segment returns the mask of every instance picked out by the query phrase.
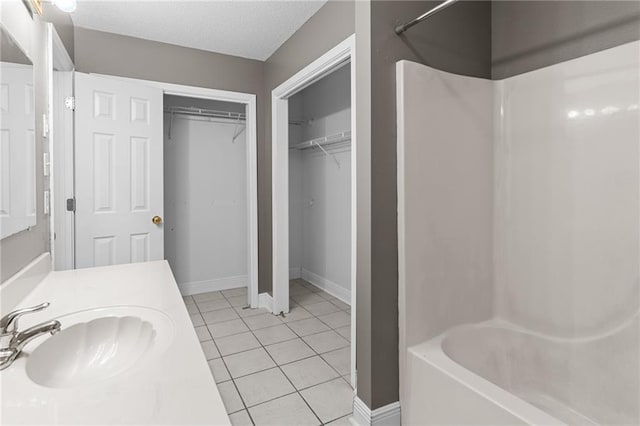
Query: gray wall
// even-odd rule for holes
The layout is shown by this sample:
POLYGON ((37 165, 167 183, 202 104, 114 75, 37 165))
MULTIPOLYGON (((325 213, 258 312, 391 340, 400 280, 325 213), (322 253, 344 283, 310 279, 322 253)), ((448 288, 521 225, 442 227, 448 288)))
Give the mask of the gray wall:
MULTIPOLYGON (((263 92, 263 62, 259 61, 183 47, 179 46, 82 28, 75 28, 75 60, 76 70, 85 73, 98 73, 124 77, 135 78, 179 84, 251 93, 258 95, 258 109, 261 109, 261 96, 263 92)), ((258 116, 258 135, 263 133, 262 127, 263 117, 258 116)))
POLYGON ((54 5, 49 3, 42 3, 43 11, 43 20, 51 23, 54 25, 55 29, 72 61, 74 60, 74 26, 70 14, 63 12, 54 5))
POLYGON ((371 38, 371 1, 357 0, 355 6, 356 61, 352 68, 356 78, 355 102, 356 114, 356 122, 351 125, 357 131, 356 164, 357 230, 356 228, 357 242, 356 323, 356 343, 357 389, 358 397, 371 408, 372 381, 372 341, 371 270, 371 245, 372 241, 371 228, 371 130, 371 67, 372 61, 371 38))
POLYGON ((393 31, 398 23, 410 20, 435 6, 438 2, 387 1, 372 1, 371 6, 371 215, 371 257, 370 310, 368 318, 358 318, 358 334, 363 321, 369 321, 370 345, 370 371, 365 373, 371 377, 371 383, 361 383, 360 378, 364 372, 358 364, 358 395, 372 410, 398 400, 398 294, 397 209, 396 109, 395 61, 403 59, 419 62, 440 69, 460 74, 489 78, 491 73, 490 55, 491 49, 491 7, 489 2, 477 1, 460 3, 444 11, 425 22, 412 28, 399 38, 393 31))
MULTIPOLYGON (((43 153, 46 149, 46 141, 43 137, 42 119, 36 119, 36 174, 36 202, 37 214, 36 225, 29 230, 12 235, 0 241, 0 282, 3 282, 41 254, 49 250, 49 218, 43 215, 43 192, 49 185, 48 179, 42 175, 42 163, 43 153)), ((5 27, 25 50, 32 61, 34 66, 35 117, 41 117, 46 112, 48 100, 46 53, 46 26, 43 18, 36 16, 32 19, 21 2, 0 2, 0 20, 5 27)))
POLYGON ((640 2, 636 1, 495 1, 492 5, 492 79, 501 79, 585 55, 640 39, 640 2))
POLYGON ((336 45, 354 33, 354 1, 329 1, 265 61, 265 74, 264 143, 258 145, 258 157, 259 263, 259 292, 270 292, 272 288, 272 251, 271 158, 271 94, 272 90, 336 45))

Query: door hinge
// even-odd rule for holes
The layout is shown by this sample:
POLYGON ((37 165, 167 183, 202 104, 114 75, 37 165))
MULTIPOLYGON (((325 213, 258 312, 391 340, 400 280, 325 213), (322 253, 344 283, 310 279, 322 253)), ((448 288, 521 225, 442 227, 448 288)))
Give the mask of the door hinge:
POLYGON ((75 97, 73 96, 69 96, 65 98, 65 107, 73 111, 75 110, 75 97))
POLYGON ((66 201, 66 210, 70 212, 75 212, 76 210, 76 199, 74 198, 68 198, 66 201))

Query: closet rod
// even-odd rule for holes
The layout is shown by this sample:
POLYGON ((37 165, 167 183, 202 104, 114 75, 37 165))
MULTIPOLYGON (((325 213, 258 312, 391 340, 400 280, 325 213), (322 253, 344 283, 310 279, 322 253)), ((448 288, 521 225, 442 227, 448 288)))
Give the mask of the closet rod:
MULTIPOLYGON (((222 111, 205 109, 193 107, 185 107, 172 106, 164 108, 164 112, 171 114, 191 115, 234 120, 246 121, 246 114, 244 113, 222 111)), ((297 125, 302 125, 307 123, 306 121, 298 120, 290 120, 288 124, 297 125)))
POLYGON ((244 113, 223 111, 206 109, 199 108, 193 107, 175 107, 167 107, 163 110, 167 113, 173 114, 190 115, 207 117, 216 118, 236 120, 246 120, 246 116, 244 113))
POLYGON ((416 18, 402 25, 395 26, 395 34, 399 35, 406 31, 406 30, 419 23, 436 14, 457 2, 459 0, 447 0, 442 3, 416 18))
POLYGON ((344 131, 346 132, 341 132, 327 136, 314 139, 302 142, 290 147, 290 149, 296 149, 300 150, 330 145, 343 142, 350 141, 351 139, 351 131, 344 131))

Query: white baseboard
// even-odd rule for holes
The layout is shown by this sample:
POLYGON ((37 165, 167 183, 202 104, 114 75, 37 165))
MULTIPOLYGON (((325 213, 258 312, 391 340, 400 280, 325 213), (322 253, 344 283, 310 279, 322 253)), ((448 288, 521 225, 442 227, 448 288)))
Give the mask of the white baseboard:
POLYGON ((399 426, 401 423, 401 415, 400 404, 398 401, 379 408, 372 411, 365 403, 356 396, 354 400, 353 410, 353 414, 350 420, 355 426, 399 426))
POLYGON ((351 291, 321 276, 302 268, 301 271, 301 278, 337 298, 345 303, 351 305, 351 291))
POLYGON ((268 293, 264 292, 266 293, 260 293, 258 297, 258 307, 267 309, 268 311, 273 313, 273 300, 272 296, 268 293))
POLYGON ((302 269, 299 267, 293 267, 289 269, 289 278, 290 280, 302 278, 302 269))
POLYGON ((248 276, 245 275, 241 276, 228 277, 216 279, 183 283, 178 284, 181 294, 185 296, 208 292, 224 290, 243 287, 248 287, 248 276))

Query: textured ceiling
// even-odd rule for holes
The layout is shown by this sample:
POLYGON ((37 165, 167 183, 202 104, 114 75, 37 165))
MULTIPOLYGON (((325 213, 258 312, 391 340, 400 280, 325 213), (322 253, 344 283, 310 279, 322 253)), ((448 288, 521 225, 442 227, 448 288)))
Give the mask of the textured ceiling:
POLYGON ((265 60, 316 12, 327 0, 318 0, 276 1, 272 0, 250 1, 235 0, 215 1, 192 1, 184 0, 162 1, 109 1, 79 0, 76 11, 71 15, 75 26, 119 34, 253 59, 265 60))

